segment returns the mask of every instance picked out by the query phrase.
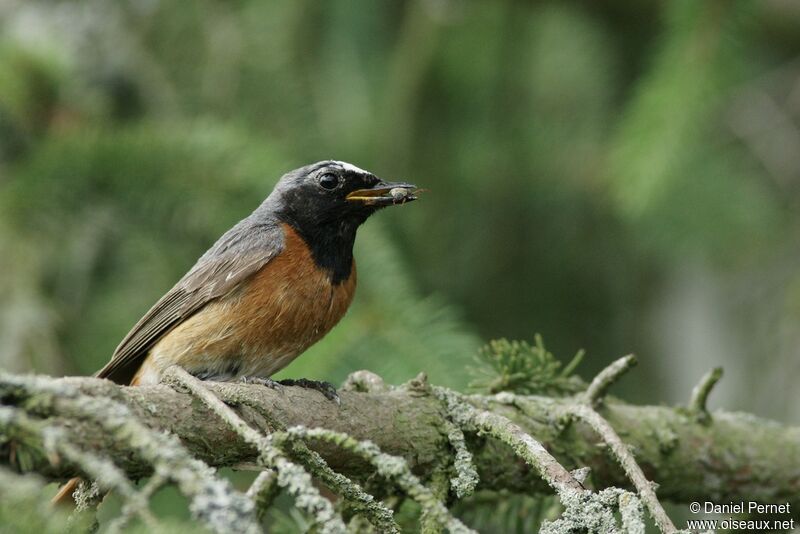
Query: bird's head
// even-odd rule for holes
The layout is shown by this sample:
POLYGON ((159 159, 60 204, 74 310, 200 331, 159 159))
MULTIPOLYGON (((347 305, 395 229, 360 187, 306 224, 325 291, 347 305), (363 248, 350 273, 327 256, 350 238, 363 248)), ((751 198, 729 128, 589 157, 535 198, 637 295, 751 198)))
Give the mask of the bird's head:
POLYGON ((403 182, 386 182, 372 173, 345 162, 329 160, 302 167, 288 173, 281 178, 267 201, 267 205, 278 215, 295 226, 307 230, 326 228, 333 230, 340 228, 354 230, 374 212, 384 207, 403 204, 416 200, 417 186, 403 182))

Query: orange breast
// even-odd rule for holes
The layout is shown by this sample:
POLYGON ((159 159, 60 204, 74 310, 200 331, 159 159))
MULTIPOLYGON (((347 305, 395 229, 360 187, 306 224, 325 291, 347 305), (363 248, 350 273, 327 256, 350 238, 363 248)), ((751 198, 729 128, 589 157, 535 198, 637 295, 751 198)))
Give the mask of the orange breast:
POLYGON ((327 272, 317 267, 305 242, 290 226, 284 225, 285 241, 284 250, 230 295, 211 303, 172 330, 154 346, 133 382, 141 384, 157 381, 159 372, 175 362, 191 372, 200 372, 223 378, 234 378, 238 376, 269 376, 284 367, 333 328, 344 315, 352 301, 356 284, 355 263, 348 279, 341 284, 333 285, 327 272))
POLYGON ((285 347, 291 352, 298 353, 303 351, 321 338, 336 325, 348 309, 354 294, 356 283, 355 265, 353 265, 349 278, 341 284, 332 285, 328 273, 317 267, 306 244, 298 234, 288 226, 284 226, 286 239, 284 251, 260 271, 242 291, 242 296, 231 311, 240 317, 236 334, 246 346, 285 347))

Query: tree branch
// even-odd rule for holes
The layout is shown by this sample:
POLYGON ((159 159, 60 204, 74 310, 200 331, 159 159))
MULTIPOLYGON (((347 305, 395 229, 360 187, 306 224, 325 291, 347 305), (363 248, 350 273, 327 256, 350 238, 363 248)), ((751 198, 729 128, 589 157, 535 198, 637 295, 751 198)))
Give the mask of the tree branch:
MULTIPOLYGON (((800 504, 800 430, 744 414, 715 412, 709 423, 703 425, 684 409, 663 407, 637 407, 607 399, 599 411, 636 454, 637 460, 648 479, 659 482, 659 498, 680 502, 709 498, 718 501, 755 500, 800 504)), ((26 414, 32 427, 26 430, 10 424, 8 418, 0 418, 0 462, 23 471, 34 471, 51 479, 64 479, 82 473, 68 457, 54 459, 41 441, 41 429, 52 426, 63 428, 72 445, 82 450, 101 451, 131 478, 151 475, 151 463, 112 432, 101 420, 76 413, 73 399, 59 394, 71 390, 102 403, 118 401, 146 428, 172 431, 191 454, 212 466, 230 466, 257 461, 257 451, 195 396, 164 386, 127 388, 93 378, 54 379, 0 375, 0 404, 26 414)), ((257 385, 206 383, 209 390, 232 407, 251 428, 264 432, 300 425, 307 428, 325 428, 375 443, 385 453, 405 458, 415 473, 424 474, 452 458, 447 411, 439 399, 404 387, 366 392, 340 391, 340 407, 317 392, 289 386, 277 391, 257 385)), ((631 487, 629 481, 613 457, 598 445, 598 436, 588 424, 576 421, 565 428, 562 415, 577 399, 522 396, 524 403, 511 405, 496 396, 461 397, 476 408, 509 419, 540 442, 567 469, 589 466, 595 486, 631 487)), ((527 493, 551 492, 535 470, 523 463, 510 447, 498 441, 466 433, 467 442, 480 477, 479 489, 503 489, 527 493)), ((311 439, 307 442, 338 472, 356 479, 371 471, 359 456, 332 444, 311 439)))
POLYGON ((702 422, 707 422, 710 417, 706 405, 708 397, 714 387, 723 375, 723 367, 716 367, 705 374, 697 385, 693 388, 688 408, 702 422))

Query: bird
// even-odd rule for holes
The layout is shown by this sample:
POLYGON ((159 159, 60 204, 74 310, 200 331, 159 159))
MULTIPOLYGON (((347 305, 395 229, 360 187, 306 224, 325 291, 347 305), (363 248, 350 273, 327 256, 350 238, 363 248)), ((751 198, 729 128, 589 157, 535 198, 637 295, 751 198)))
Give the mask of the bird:
MULTIPOLYGON (((336 160, 325 160, 292 170, 281 177, 268 197, 250 214, 224 233, 179 281, 135 324, 117 347, 108 363, 94 375, 122 385, 139 386, 159 384, 162 372, 175 364, 202 380, 255 382, 273 386, 278 384, 269 378, 322 338, 341 320, 352 302, 357 278, 353 247, 358 228, 375 212, 386 207, 416 201, 419 188, 407 182, 388 182, 352 164, 336 160)), ((318 389, 331 398, 336 398, 331 384, 305 379, 280 381, 284 385, 297 385, 318 389)), ((59 503, 70 497, 79 479, 71 479, 52 500, 59 503)))

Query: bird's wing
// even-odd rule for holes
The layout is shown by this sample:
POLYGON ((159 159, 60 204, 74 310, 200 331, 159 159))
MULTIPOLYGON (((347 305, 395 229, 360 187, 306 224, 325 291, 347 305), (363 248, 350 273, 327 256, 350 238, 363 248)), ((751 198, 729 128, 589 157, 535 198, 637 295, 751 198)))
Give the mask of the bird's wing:
POLYGON ((228 294, 257 272, 283 249, 283 233, 279 226, 250 226, 243 221, 223 236, 172 289, 159 300, 137 323, 121 342, 110 360, 96 375, 121 384, 128 384, 138 370, 152 346, 163 336, 209 303, 228 294))

